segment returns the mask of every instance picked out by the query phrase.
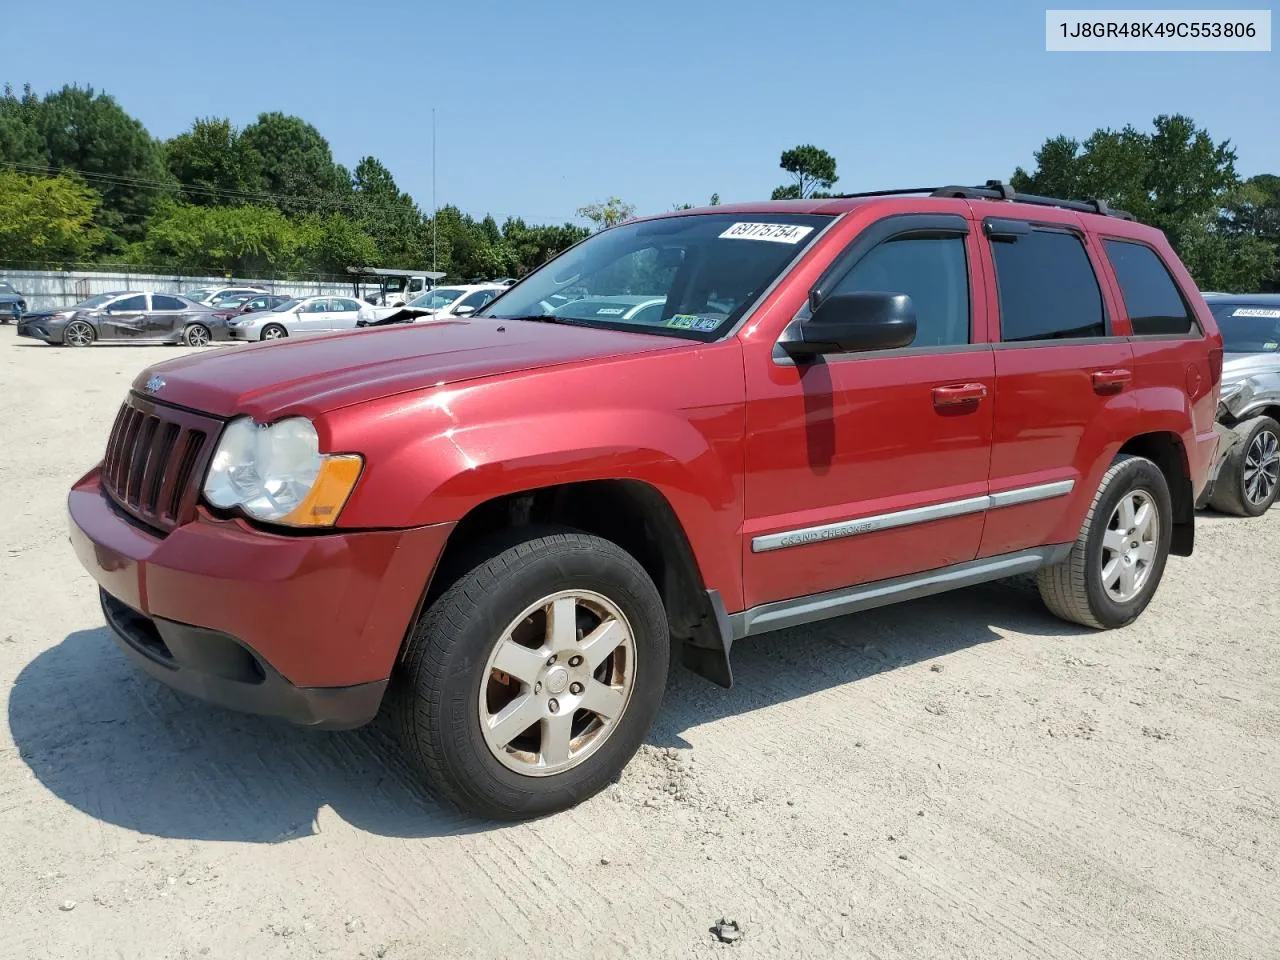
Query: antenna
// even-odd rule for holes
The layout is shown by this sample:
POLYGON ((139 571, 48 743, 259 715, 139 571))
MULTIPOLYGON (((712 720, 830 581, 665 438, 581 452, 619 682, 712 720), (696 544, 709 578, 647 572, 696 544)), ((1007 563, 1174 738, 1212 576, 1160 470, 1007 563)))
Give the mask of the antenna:
POLYGON ((432 233, 433 249, 432 268, 434 272, 438 270, 437 254, 438 248, 437 238, 438 228, 438 206, 436 194, 436 111, 433 106, 432 111, 432 186, 433 212, 432 233))

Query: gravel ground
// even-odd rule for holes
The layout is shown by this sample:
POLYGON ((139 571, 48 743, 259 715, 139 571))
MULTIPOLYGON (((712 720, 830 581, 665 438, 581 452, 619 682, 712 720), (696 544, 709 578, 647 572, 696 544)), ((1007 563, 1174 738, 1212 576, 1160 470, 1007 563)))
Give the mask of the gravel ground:
POLYGON ((1280 626, 1280 509, 1256 521, 1202 514, 1194 559, 1172 559, 1155 603, 1134 627, 1102 634, 1075 629, 1050 618, 1022 584, 1003 583, 746 641, 734 649, 736 688, 723 692, 677 667, 652 738, 615 787, 571 812, 536 823, 498 828, 462 818, 433 801, 377 733, 317 734, 216 710, 177 696, 130 667, 105 636, 92 587, 65 540, 65 489, 98 458, 120 397, 140 366, 184 352, 175 348, 56 349, 14 340, 13 327, 0 327, 0 487, 4 492, 0 595, 0 695, 8 725, 0 743, 0 957, 344 958, 821 956, 895 958, 1256 958, 1280 956, 1280 626), (709 930, 721 917, 741 924, 738 942, 722 945, 709 930))

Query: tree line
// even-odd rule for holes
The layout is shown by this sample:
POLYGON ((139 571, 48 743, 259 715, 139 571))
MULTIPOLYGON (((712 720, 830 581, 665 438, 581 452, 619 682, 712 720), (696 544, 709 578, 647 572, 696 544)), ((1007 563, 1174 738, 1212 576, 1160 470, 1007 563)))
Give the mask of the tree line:
POLYGON ((108 94, 70 85, 40 98, 27 86, 19 96, 7 85, 0 100, 0 268, 111 264, 191 274, 292 277, 343 276, 351 265, 440 269, 456 279, 523 274, 589 234, 577 224, 537 225, 512 217, 500 225, 490 215, 478 220, 450 205, 432 215, 423 212, 376 157, 364 156, 352 171, 335 161, 329 144, 314 126, 297 117, 269 111, 239 130, 224 118, 196 118, 190 129, 166 141, 155 138, 108 94))
MULTIPOLYGON (((500 225, 490 215, 478 220, 450 205, 434 216, 423 212, 376 157, 365 156, 352 172, 334 160, 329 144, 316 128, 298 117, 268 111, 241 129, 222 118, 201 118, 169 141, 155 138, 107 94, 71 85, 40 98, 27 86, 19 96, 7 85, 0 100, 0 267, 110 263, 181 272, 276 277, 338 275, 356 263, 407 268, 437 266, 454 278, 521 275, 589 234, 576 224, 536 225, 511 217, 500 225)), ((1008 181, 1019 191, 1075 199, 1101 199, 1164 231, 1201 288, 1245 292, 1280 290, 1280 176, 1265 173, 1244 180, 1236 173, 1236 150, 1181 114, 1156 116, 1150 130, 1099 128, 1082 141, 1065 135, 1048 138, 1035 153, 1032 170, 1016 167, 1008 181)), ((782 152, 779 164, 790 180, 772 191, 773 199, 829 197, 839 179, 835 157, 813 144, 803 144, 782 152)), ((636 208, 617 197, 578 208, 577 215, 601 229, 631 218, 636 208)))
MULTIPOLYGON (((1008 182, 1019 192, 1068 199, 1100 199, 1163 231, 1202 290, 1237 292, 1280 292, 1280 176, 1264 173, 1243 180, 1236 172, 1237 153, 1228 140, 1218 141, 1186 115, 1155 116, 1150 132, 1128 125, 1119 130, 1099 128, 1083 141, 1064 135, 1050 138, 1034 153, 1034 169, 1016 168, 1008 182)), ((807 143, 782 153, 779 165, 792 179, 774 190, 772 199, 827 198, 838 180, 836 159, 825 150, 807 143)))

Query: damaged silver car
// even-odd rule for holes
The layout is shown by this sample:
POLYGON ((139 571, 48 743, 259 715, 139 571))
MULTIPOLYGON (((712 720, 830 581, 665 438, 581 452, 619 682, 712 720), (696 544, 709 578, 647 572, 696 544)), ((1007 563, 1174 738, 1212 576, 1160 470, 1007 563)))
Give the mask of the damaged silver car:
POLYGON ((1243 516, 1261 516, 1275 503, 1280 487, 1280 294, 1232 294, 1210 293, 1203 294, 1224 337, 1224 361, 1218 421, 1223 429, 1218 464, 1206 496, 1207 503, 1218 511, 1243 516))

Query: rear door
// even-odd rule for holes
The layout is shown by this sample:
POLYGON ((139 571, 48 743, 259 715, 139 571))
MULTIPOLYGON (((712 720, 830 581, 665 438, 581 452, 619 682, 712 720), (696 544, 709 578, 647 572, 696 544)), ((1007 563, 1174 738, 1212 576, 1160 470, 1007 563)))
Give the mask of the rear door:
POLYGON ((144 338, 148 305, 145 293, 124 297, 108 304, 99 323, 100 329, 100 338, 106 340, 136 340, 144 338))
POLYGON ((183 301, 171 296, 153 293, 150 298, 151 302, 144 333, 147 339, 167 339, 181 333, 187 319, 187 306, 183 301))
MULTIPOLYGON (((1047 544, 1074 541, 1099 483, 1132 418, 1133 357, 1126 332, 1099 280, 1099 252, 1076 213, 1047 209, 1034 220, 987 215, 982 221, 982 249, 991 288, 997 292, 990 302, 995 343, 995 423, 990 482, 991 508, 983 533, 980 556, 993 556, 1047 544)), ((980 210, 995 205, 974 204, 980 210)))

